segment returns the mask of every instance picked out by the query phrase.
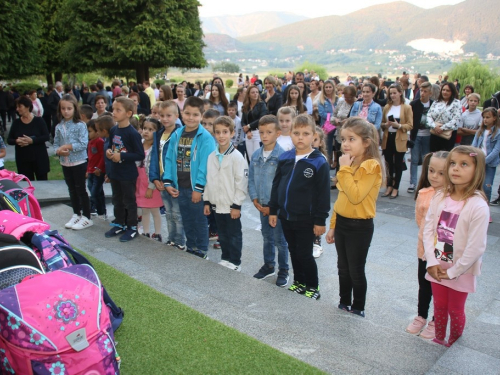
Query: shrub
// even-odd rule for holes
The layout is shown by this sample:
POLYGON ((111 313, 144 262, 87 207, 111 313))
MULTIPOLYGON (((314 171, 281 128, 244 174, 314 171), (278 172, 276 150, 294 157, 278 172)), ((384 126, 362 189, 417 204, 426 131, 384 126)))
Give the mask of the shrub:
POLYGON ((154 85, 158 84, 163 85, 165 84, 165 80, 161 79, 158 79, 154 80, 154 85))
POLYGON ((234 82, 232 79, 227 79, 226 82, 226 88, 231 88, 233 86, 234 82))
POLYGON ((324 80, 328 79, 328 73, 326 69, 326 68, 321 65, 312 63, 311 63, 307 61, 300 66, 298 67, 293 71, 298 72, 305 72, 303 71, 307 69, 309 72, 314 71, 315 71, 322 80, 324 80))

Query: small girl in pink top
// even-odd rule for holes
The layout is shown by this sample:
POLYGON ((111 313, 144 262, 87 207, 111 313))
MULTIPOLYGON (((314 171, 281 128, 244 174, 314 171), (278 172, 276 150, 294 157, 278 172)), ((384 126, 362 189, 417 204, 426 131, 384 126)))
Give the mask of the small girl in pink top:
POLYGON ((415 195, 416 204, 415 211, 416 222, 419 229, 417 250, 418 260, 418 280, 419 284, 418 301, 418 316, 406 327, 406 332, 417 335, 425 339, 433 339, 435 336, 435 329, 434 320, 431 320, 426 327, 429 308, 432 297, 431 283, 425 279, 427 264, 424 258, 424 249, 422 239, 423 231, 425 224, 425 217, 429 208, 432 199, 437 191, 443 188, 445 181, 445 162, 448 155, 448 151, 438 151, 440 152, 430 153, 425 156, 422 165, 422 172, 415 195))
POLYGON ((476 276, 480 275, 482 256, 486 248, 489 211, 487 200, 482 188, 485 177, 485 155, 480 149, 469 146, 458 146, 451 151, 446 160, 445 184, 442 190, 436 193, 432 200, 426 217, 423 238, 427 270, 426 279, 431 282, 434 301, 435 335, 434 342, 449 347, 462 335, 465 325, 465 303, 469 293, 476 292, 476 276), (448 317, 451 319, 449 339, 445 341, 448 317))

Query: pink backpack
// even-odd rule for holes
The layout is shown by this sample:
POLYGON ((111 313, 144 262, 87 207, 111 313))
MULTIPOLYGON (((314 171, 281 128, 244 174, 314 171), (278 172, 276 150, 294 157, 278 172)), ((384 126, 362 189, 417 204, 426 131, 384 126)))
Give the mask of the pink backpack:
POLYGON ((38 201, 34 195, 35 188, 32 185, 30 180, 25 176, 5 169, 0 171, 0 210, 8 210, 41 220, 43 220, 40 206, 38 201), (27 182, 28 186, 23 188, 18 183, 23 181, 27 182))
POLYGON ((119 358, 115 348, 114 338, 109 315, 110 311, 103 301, 101 283, 94 269, 87 265, 76 265, 26 280, 17 285, 0 291, 0 323, 2 327, 0 338, 0 372, 8 374, 31 375, 44 375, 65 374, 80 375, 89 374, 112 375, 119 374, 119 358))
POLYGON ((2 210, 0 213, 0 233, 10 234, 14 236, 19 240, 23 236, 25 232, 29 232, 42 233, 47 230, 50 229, 50 225, 42 221, 32 217, 25 216, 21 214, 6 210, 2 210))

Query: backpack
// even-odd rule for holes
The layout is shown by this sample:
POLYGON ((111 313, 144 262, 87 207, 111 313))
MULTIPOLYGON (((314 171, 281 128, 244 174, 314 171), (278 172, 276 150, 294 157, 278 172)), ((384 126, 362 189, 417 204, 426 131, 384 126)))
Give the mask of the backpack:
POLYGON ((11 171, 5 170, 0 170, 0 210, 8 210, 41 220, 43 220, 40 206, 38 201, 34 195, 34 188, 30 180, 25 176, 11 171), (28 187, 22 188, 18 183, 22 181, 27 181, 28 187))
POLYGON ((35 218, 29 217, 12 211, 4 210, 0 210, 0 233, 9 234, 15 237, 19 240, 27 232, 42 233, 47 230, 50 229, 50 225, 42 221, 35 218))
POLYGON ((76 375, 93 374, 114 375, 119 373, 120 359, 116 351, 113 331, 111 327, 109 310, 103 301, 101 283, 94 269, 87 265, 75 265, 27 280, 16 285, 0 291, 0 320, 7 323, 2 325, 2 335, 0 335, 0 372, 7 374, 32 375, 72 374, 76 375))

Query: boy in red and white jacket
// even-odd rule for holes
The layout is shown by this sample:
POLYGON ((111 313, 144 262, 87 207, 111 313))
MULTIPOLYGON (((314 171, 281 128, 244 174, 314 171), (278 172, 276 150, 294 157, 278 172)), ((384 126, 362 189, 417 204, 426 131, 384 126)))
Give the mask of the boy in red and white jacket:
POLYGON ((89 141, 87 151, 88 156, 87 175, 87 186, 90 192, 91 210, 91 215, 93 216, 98 215, 101 219, 106 219, 106 214, 105 197, 103 189, 105 174, 104 145, 104 140, 98 136, 94 120, 90 120, 87 124, 89 137, 89 141))

